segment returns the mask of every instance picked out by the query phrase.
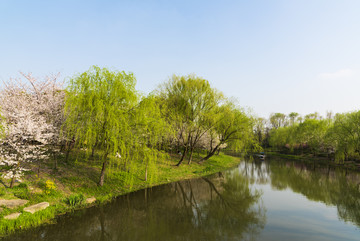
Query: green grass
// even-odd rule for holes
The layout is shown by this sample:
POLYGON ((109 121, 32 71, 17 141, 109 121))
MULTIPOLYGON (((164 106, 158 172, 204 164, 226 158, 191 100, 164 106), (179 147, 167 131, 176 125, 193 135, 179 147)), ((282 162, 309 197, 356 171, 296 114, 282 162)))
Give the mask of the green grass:
POLYGON ((73 208, 75 208, 84 204, 85 200, 85 198, 83 194, 81 193, 79 194, 74 194, 70 196, 64 200, 67 205, 73 208))
MULTIPOLYGON (((40 211, 37 212, 33 214, 25 212, 24 212, 20 215, 18 219, 14 220, 6 220, 2 218, 0 220, 0 233, 3 235, 9 234, 14 232, 18 230, 19 229, 25 229, 38 226, 45 223, 50 223, 59 211, 60 210, 58 206, 57 205, 53 205, 44 210, 40 211)), ((17 211, 19 210, 14 210, 17 211)))
MULTIPOLYGON (((131 174, 113 162, 112 167, 106 173, 104 186, 100 187, 97 184, 99 178, 101 167, 101 160, 96 156, 93 161, 88 159, 80 152, 72 154, 72 158, 67 164, 64 160, 64 156, 58 156, 58 171, 53 171, 51 162, 45 163, 40 170, 39 176, 36 175, 37 172, 29 172, 25 177, 24 182, 11 189, 2 187, 0 189, 0 198, 5 199, 19 198, 30 200, 25 206, 15 209, 7 209, 6 207, 0 215, 0 236, 6 235, 21 229, 25 229, 38 226, 44 223, 52 222, 57 215, 72 211, 75 209, 86 207, 85 199, 93 196, 97 199, 96 203, 103 203, 108 201, 117 196, 148 187, 181 180, 195 178, 215 173, 234 166, 240 162, 239 158, 229 156, 221 154, 213 157, 201 164, 197 162, 201 159, 200 155, 195 155, 193 162, 189 166, 186 159, 180 167, 175 166, 179 159, 179 155, 168 155, 167 159, 159 160, 156 164, 157 168, 153 170, 153 178, 145 181, 145 169, 142 162, 133 164, 137 171, 131 174), (24 207, 44 201, 50 202, 50 207, 33 215, 22 211, 24 207), (15 212, 23 212, 17 220, 6 220, 2 217, 15 212), (46 180, 50 180, 55 184, 56 188, 50 192, 46 192, 46 180)), ((0 180, 6 184, 7 180, 0 180)), ((29 167, 33 169, 37 167, 29 167)))

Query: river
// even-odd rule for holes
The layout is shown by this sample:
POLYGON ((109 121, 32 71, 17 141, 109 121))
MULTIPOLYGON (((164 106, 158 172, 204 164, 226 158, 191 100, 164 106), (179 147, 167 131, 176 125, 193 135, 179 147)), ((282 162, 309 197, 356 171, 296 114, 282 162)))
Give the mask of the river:
POLYGON ((78 241, 87 240, 132 240, 164 241, 179 240, 292 240, 360 240, 360 174, 329 167, 319 167, 299 162, 270 159, 265 161, 243 161, 235 168, 203 178, 167 184, 139 191, 120 197, 105 205, 81 210, 59 217, 56 223, 17 233, 4 239, 13 241, 20 240, 78 241))

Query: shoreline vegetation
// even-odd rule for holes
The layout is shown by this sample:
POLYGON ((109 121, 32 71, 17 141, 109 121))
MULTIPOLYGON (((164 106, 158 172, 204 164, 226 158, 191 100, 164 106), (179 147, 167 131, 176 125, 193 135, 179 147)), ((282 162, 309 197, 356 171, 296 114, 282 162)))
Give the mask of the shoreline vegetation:
POLYGON ((279 151, 269 150, 266 151, 266 156, 271 157, 277 157, 294 161, 299 161, 307 163, 312 164, 323 166, 328 165, 326 166, 338 167, 351 170, 360 172, 360 163, 357 161, 347 161, 339 163, 339 162, 334 161, 330 161, 328 157, 324 155, 324 156, 309 154, 291 154, 283 153, 279 151))
MULTIPOLYGON (((107 173, 107 180, 101 188, 97 184, 97 174, 101 168, 101 161, 96 158, 90 162, 85 160, 85 153, 77 152, 68 163, 60 161, 57 171, 52 170, 52 163, 45 163, 40 173, 31 172, 26 174, 24 180, 20 183, 16 183, 12 189, 8 188, 0 188, 0 199, 24 199, 29 201, 26 205, 14 209, 4 208, 0 215, 0 237, 8 235, 17 231, 23 230, 55 222, 57 216, 79 209, 89 207, 93 205, 101 205, 106 203, 119 196, 142 189, 168 183, 210 175, 227 169, 235 166, 240 162, 240 158, 223 154, 215 155, 206 162, 198 163, 204 155, 196 153, 193 158, 195 158, 191 165, 183 165, 177 168, 178 154, 171 154, 165 159, 158 162, 158 174, 156 180, 149 181, 145 181, 141 172, 136 174, 111 172, 107 173), (22 211, 26 207, 40 202, 50 202, 50 207, 32 214, 22 211), (2 217, 19 211, 21 214, 16 220, 6 220, 2 217), (127 186, 124 185, 127 175, 133 175, 133 183, 127 186), (94 197, 96 201, 92 203, 86 203, 85 199, 94 197)), ((58 156, 60 160, 65 157, 58 156)))
POLYGON ((212 87, 209 81, 193 74, 182 76, 174 75, 152 92, 145 96, 136 89, 136 79, 133 73, 92 66, 88 71, 76 75, 64 84, 58 81, 59 75, 38 79, 29 74, 21 73, 23 79, 9 79, 0 91, 0 185, 0 235, 48 222, 58 215, 94 202, 101 203, 117 196, 146 187, 210 174, 234 165, 238 159, 220 154, 225 148, 248 153, 261 150, 253 131, 255 119, 250 113, 236 104, 236 100, 227 97, 220 91, 212 87))
POLYGON ((152 92, 145 96, 136 90, 136 79, 133 73, 92 66, 89 70, 68 80, 65 86, 58 81, 59 75, 47 77, 43 80, 35 78, 30 74, 21 73, 23 79, 9 79, 0 91, 0 209, 0 236, 53 221, 55 216, 96 203, 101 204, 117 196, 144 188, 185 179, 198 177, 221 171, 238 163, 240 158, 221 154, 230 149, 245 156, 251 153, 258 153, 267 148, 276 149, 289 154, 301 154, 294 159, 310 158, 314 162, 342 163, 346 168, 351 160, 355 168, 360 158, 360 136, 359 131, 360 111, 335 115, 329 114, 326 119, 315 113, 302 117, 295 112, 288 115, 277 113, 271 115, 269 120, 255 117, 250 111, 240 107, 235 99, 227 97, 220 91, 212 87, 209 81, 193 74, 182 76, 174 75, 152 92), (322 152, 326 154, 326 158, 321 157, 322 152))
MULTIPOLYGON (((37 227, 43 225, 55 223, 58 216, 81 209, 90 207, 94 205, 103 205, 115 198, 135 191, 168 183, 174 182, 206 176, 232 168, 239 164, 242 158, 246 158, 244 155, 233 152, 220 153, 211 157, 207 162, 201 162, 206 153, 195 153, 193 157, 193 162, 189 165, 176 166, 180 154, 170 154, 164 159, 158 161, 158 174, 156 180, 145 180, 143 171, 135 174, 126 172, 111 172, 107 173, 107 180, 101 188, 98 184, 97 174, 101 170, 102 164, 99 156, 95 155, 94 159, 90 161, 86 159, 86 153, 83 151, 79 151, 70 156, 70 161, 64 162, 65 154, 57 156, 59 162, 58 169, 54 171, 52 161, 45 163, 40 172, 27 172, 21 183, 16 183, 13 188, 0 188, 0 199, 24 199, 29 201, 26 205, 12 209, 8 208, 4 208, 0 214, 0 238, 7 236, 19 231, 37 227), (32 214, 24 212, 24 208, 40 202, 50 202, 50 207, 32 214), (2 217, 19 211, 21 214, 16 220, 6 220, 2 217), (129 177, 133 180, 130 184, 124 185, 129 177), (90 198, 94 198, 90 204, 85 201, 90 198)), ((303 162, 316 165, 317 167, 327 165, 334 166, 348 170, 360 171, 357 165, 353 165, 339 164, 327 161, 322 157, 291 155, 268 150, 266 153, 266 158, 283 158, 289 160, 303 162)), ((136 165, 143 165, 139 161, 136 165)))

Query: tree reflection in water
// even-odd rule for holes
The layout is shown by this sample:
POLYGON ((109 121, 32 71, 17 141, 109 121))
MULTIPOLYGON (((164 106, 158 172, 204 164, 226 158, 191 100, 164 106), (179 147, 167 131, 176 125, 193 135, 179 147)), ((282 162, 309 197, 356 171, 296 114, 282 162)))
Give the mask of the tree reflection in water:
POLYGON ((50 225, 24 232, 15 236, 10 236, 8 240, 105 240, 216 240, 253 240, 265 226, 265 210, 260 199, 261 193, 253 189, 248 179, 237 170, 204 178, 174 183, 136 192, 119 198, 104 206, 82 210, 58 219, 57 225, 50 225))
POLYGON ((296 193, 300 193, 305 196, 310 200, 324 203, 328 205, 332 205, 337 207, 338 217, 343 220, 351 222, 360 227, 360 174, 355 172, 351 172, 345 169, 328 166, 318 166, 299 161, 288 161, 272 159, 271 161, 265 162, 244 162, 240 165, 239 169, 242 174, 254 183, 261 184, 270 183, 272 187, 278 190, 282 190, 289 188, 296 193))

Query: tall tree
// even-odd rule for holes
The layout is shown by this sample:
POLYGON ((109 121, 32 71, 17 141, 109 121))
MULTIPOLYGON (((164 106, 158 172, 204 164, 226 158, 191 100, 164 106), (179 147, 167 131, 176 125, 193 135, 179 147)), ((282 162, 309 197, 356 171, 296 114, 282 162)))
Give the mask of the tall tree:
POLYGON ((290 125, 294 125, 296 123, 298 116, 299 118, 299 113, 295 112, 291 112, 288 116, 290 120, 290 125))
POLYGON ((186 155, 190 152, 189 163, 191 162, 193 150, 203 135, 209 130, 208 121, 211 116, 223 97, 222 93, 211 87, 208 81, 195 75, 179 76, 174 75, 171 80, 163 85, 160 91, 160 95, 167 103, 167 107, 168 111, 167 115, 169 120, 177 131, 177 142, 182 145, 183 150, 181 158, 177 165, 178 166, 182 163, 186 155))
POLYGON ((67 92, 65 108, 66 121, 64 126, 68 137, 75 137, 77 146, 86 147, 87 149, 98 148, 102 150, 102 168, 98 184, 103 187, 104 181, 105 173, 109 160, 109 155, 119 153, 122 158, 130 158, 129 154, 132 142, 131 122, 133 113, 132 110, 137 105, 139 98, 138 94, 135 89, 136 79, 132 73, 112 71, 94 66, 87 71, 70 80, 67 92))
POLYGON ((230 146, 234 150, 241 150, 245 152, 251 148, 260 149, 259 144, 253 131, 255 122, 252 118, 248 117, 246 113, 242 110, 229 101, 218 107, 218 113, 216 117, 210 120, 214 123, 210 125, 212 128, 213 134, 210 136, 217 138, 218 142, 215 146, 211 148, 207 156, 206 156, 201 160, 204 161, 208 159, 216 153, 221 147, 225 145, 230 146))
POLYGON ((360 156, 360 111, 353 112, 342 114, 336 114, 335 119, 333 126, 328 133, 328 136, 331 141, 329 141, 333 144, 335 151, 335 156, 336 160, 341 161, 347 160, 351 157, 359 158, 360 156))
POLYGON ((131 111, 133 112, 132 117, 132 147, 133 147, 132 156, 143 161, 144 172, 145 180, 150 182, 156 178, 156 162, 160 159, 166 156, 165 152, 168 140, 174 135, 172 127, 163 117, 164 116, 161 99, 154 94, 150 94, 146 97, 141 99, 140 103, 131 111))
POLYGON ((58 80, 58 75, 48 77, 41 79, 33 77, 31 73, 27 74, 21 73, 24 79, 12 79, 4 83, 4 88, 1 90, 0 97, 1 108, 3 112, 6 135, 1 141, 5 144, 0 147, 1 154, 0 159, 1 165, 7 165, 11 171, 4 176, 12 179, 11 187, 15 179, 20 177, 23 166, 26 162, 37 161, 40 169, 40 160, 48 158, 50 147, 55 147, 59 140, 60 128, 62 119, 62 110, 64 93, 58 80))
POLYGON ((326 134, 329 128, 329 122, 326 120, 310 119, 306 119, 303 123, 299 124, 297 132, 297 140, 301 143, 306 143, 310 149, 313 153, 313 154, 317 154, 325 149, 326 142, 325 139, 326 134))
POLYGON ((265 140, 266 130, 266 122, 265 118, 256 118, 255 121, 254 130, 255 134, 257 137, 258 142, 261 144, 263 144, 264 138, 265 140))
POLYGON ((286 121, 286 115, 282 113, 272 113, 270 116, 270 122, 273 128, 276 129, 281 127, 286 126, 287 122, 286 121))

